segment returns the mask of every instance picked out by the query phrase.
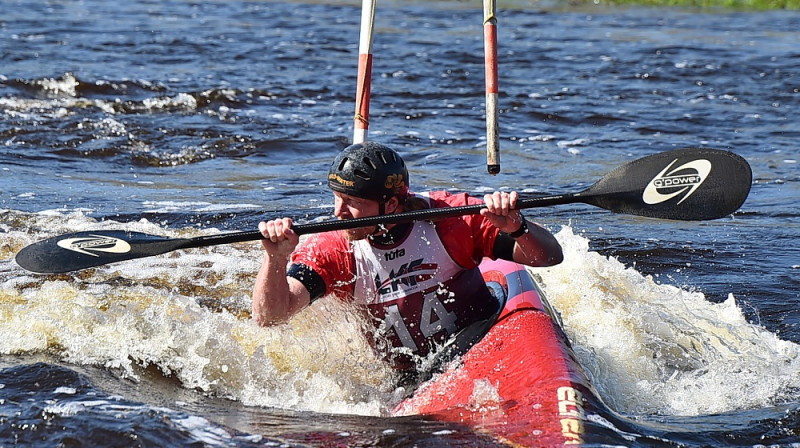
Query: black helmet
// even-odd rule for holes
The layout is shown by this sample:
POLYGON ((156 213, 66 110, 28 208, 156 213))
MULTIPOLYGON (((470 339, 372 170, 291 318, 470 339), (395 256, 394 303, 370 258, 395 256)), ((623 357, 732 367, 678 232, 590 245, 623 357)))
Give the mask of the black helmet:
POLYGON ((398 196, 403 200, 408 192, 408 172, 403 160, 395 151, 388 147, 374 142, 366 142, 348 146, 339 153, 331 165, 328 177, 328 185, 332 190, 361 198, 384 202, 393 196, 398 196))

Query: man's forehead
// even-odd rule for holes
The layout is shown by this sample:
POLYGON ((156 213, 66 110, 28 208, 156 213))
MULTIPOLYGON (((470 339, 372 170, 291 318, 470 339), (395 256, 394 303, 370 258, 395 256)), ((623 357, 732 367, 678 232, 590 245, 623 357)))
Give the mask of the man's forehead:
POLYGON ((359 201, 367 203, 368 202, 373 202, 377 203, 377 201, 375 201, 351 195, 337 191, 332 191, 334 196, 344 200, 353 201, 359 201))

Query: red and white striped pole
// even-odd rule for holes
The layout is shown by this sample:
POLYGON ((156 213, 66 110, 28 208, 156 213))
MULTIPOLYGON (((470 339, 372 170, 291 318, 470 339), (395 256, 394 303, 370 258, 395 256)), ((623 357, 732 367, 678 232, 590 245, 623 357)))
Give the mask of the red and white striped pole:
POLYGON ((357 89, 356 94, 354 124, 353 144, 366 142, 367 134, 369 123, 369 110, 371 86, 372 64, 372 39, 374 19, 374 13, 376 0, 362 0, 362 7, 361 26, 360 33, 357 89))
POLYGON ((484 35, 485 57, 485 79, 486 101, 487 153, 487 168, 489 173, 493 175, 500 173, 498 126, 498 117, 499 113, 497 101, 498 95, 498 74, 497 49, 496 4, 495 0, 483 0, 484 12, 484 35))

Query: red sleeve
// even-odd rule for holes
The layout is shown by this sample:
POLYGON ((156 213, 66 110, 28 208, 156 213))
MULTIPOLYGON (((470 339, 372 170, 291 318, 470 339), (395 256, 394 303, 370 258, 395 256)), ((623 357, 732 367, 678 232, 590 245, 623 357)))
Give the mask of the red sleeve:
POLYGON ((355 262, 350 244, 339 230, 311 235, 301 243, 291 256, 292 263, 301 263, 312 269, 323 279, 326 288, 325 295, 333 294, 342 300, 348 300, 353 297, 355 281, 355 262))
MULTIPOLYGON (((477 266, 484 257, 492 257, 495 239, 500 231, 479 214, 475 214, 443 219, 437 222, 437 231, 449 254, 458 264, 465 268, 471 268, 477 266)), ((471 204, 483 204, 482 198, 471 197, 467 193, 453 194, 445 192, 434 192, 429 195, 432 208, 460 206, 471 204)))

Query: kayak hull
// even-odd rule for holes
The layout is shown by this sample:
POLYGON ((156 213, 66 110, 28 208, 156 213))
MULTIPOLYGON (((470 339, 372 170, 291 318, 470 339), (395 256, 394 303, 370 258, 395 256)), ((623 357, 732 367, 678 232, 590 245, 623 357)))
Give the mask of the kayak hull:
POLYGON ((588 401, 584 397, 591 394, 586 377, 559 323, 558 315, 553 312, 524 266, 511 262, 486 260, 480 266, 487 282, 499 282, 508 292, 508 299, 501 315, 489 332, 456 363, 420 386, 413 396, 402 402, 394 411, 394 415, 428 415, 438 420, 466 424, 512 445, 541 447, 546 446, 578 445, 583 442, 584 418, 588 401))

